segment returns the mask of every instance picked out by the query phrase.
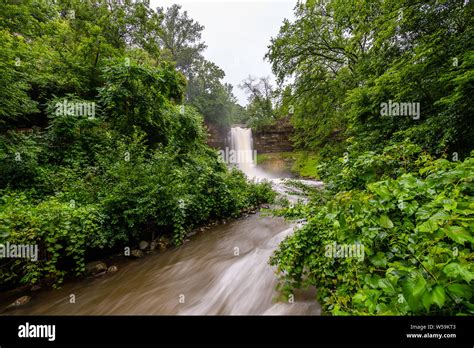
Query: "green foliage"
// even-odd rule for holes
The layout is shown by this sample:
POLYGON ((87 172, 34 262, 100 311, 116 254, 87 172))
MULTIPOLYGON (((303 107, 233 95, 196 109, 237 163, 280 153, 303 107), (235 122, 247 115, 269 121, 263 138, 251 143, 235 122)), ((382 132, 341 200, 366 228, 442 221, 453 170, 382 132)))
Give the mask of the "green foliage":
POLYGON ((394 178, 402 174, 412 172, 424 164, 430 157, 429 155, 420 156, 422 151, 420 147, 414 144, 407 142, 386 146, 381 152, 369 151, 359 153, 357 149, 358 143, 348 146, 348 151, 344 153, 342 157, 333 156, 333 162, 325 161, 316 167, 321 178, 324 178, 328 183, 327 188, 331 190, 349 190, 353 188, 363 188, 367 182, 371 182, 390 177, 394 178))
POLYGON ((295 161, 292 167, 292 171, 297 173, 300 176, 305 177, 314 178, 318 177, 317 164, 318 166, 318 154, 313 153, 305 151, 296 151, 294 153, 295 161))
POLYGON ((26 50, 25 42, 16 38, 13 34, 6 30, 0 30, 0 71, 3 71, 0 75, 0 83, 3 87, 0 96, 0 129, 4 127, 6 123, 16 119, 26 114, 35 112, 37 109, 37 103, 30 98, 27 92, 29 87, 25 73, 21 71, 21 59, 18 54, 18 51, 23 52, 26 50))
POLYGON ((179 76, 178 73, 169 71, 171 67, 167 67, 161 71, 155 68, 140 66, 133 64, 127 66, 122 63, 118 63, 104 69, 104 77, 107 82, 104 87, 99 90, 100 101, 113 127, 123 134, 131 134, 135 127, 148 133, 150 144, 161 143, 167 143, 166 134, 169 133, 172 121, 167 113, 163 112, 170 100, 181 101, 185 82, 184 77, 179 76))
POLYGON ((298 286, 316 285, 318 297, 326 312, 336 315, 472 314, 473 231, 472 214, 472 155, 474 132, 472 117, 472 80, 473 6, 457 0, 419 2, 409 1, 302 1, 295 8, 295 21, 284 21, 277 37, 273 39, 267 55, 280 84, 281 108, 294 110, 291 121, 295 128, 294 143, 298 148, 318 153, 317 175, 325 182, 324 190, 313 194, 310 204, 291 207, 279 212, 289 218, 305 218, 309 222, 302 229, 284 241, 272 259, 282 273, 283 287, 287 292, 298 286), (335 242, 339 245, 364 245, 364 260, 327 257, 325 247, 335 242), (392 102, 419 103, 420 115, 382 116, 382 104, 392 102), (451 163, 442 157, 455 160, 466 158, 463 163, 451 163))
POLYGON ((238 86, 248 94, 248 104, 246 107, 246 111, 248 119, 246 123, 250 127, 255 130, 259 130, 267 126, 274 124, 276 120, 275 102, 275 92, 268 77, 255 78, 250 76, 238 86))
POLYGON ((229 128, 231 123, 237 112, 239 107, 236 103, 236 99, 232 91, 232 86, 221 82, 225 75, 224 71, 212 62, 207 61, 202 58, 197 60, 193 63, 192 68, 189 72, 189 82, 186 93, 189 104, 194 106, 204 116, 206 123, 215 125, 221 130, 225 130, 229 128))
POLYGON ((208 220, 239 216, 242 210, 272 200, 275 194, 268 183, 248 183, 243 173, 234 169, 229 172, 216 152, 205 146, 202 125, 202 117, 192 108, 186 107, 183 114, 178 107, 167 106, 161 111, 171 122, 166 134, 167 144, 149 146, 147 141, 150 135, 136 128, 130 137, 105 128, 106 124, 102 119, 52 114, 50 125, 45 133, 29 136, 12 133, 1 142, 5 155, 1 165, 4 192, 1 217, 2 237, 10 243, 38 244, 43 261, 37 263, 21 260, 0 265, 6 276, 2 280, 4 286, 13 285, 18 281, 33 283, 46 277, 60 283, 70 269, 81 273, 88 252, 102 248, 114 250, 149 237, 153 234, 171 236, 177 245, 181 244, 190 230, 208 220), (61 250, 49 250, 52 246, 61 245, 61 250))
POLYGON ((51 279, 59 284, 70 269, 78 275, 84 271, 86 250, 96 248, 102 248, 106 243, 103 227, 104 218, 97 205, 76 206, 74 202, 60 202, 57 198, 51 197, 41 202, 35 202, 24 193, 19 193, 4 191, 0 203, 0 223, 9 233, 7 240, 10 244, 23 245, 33 245, 38 247, 38 260, 31 261, 24 258, 3 259, 0 265, 2 270, 0 278, 1 287, 19 283, 33 284, 42 279, 51 279))
POLYGON ((201 52, 207 47, 204 43, 200 41, 204 27, 189 17, 187 11, 181 11, 181 5, 174 4, 165 10, 162 8, 158 8, 158 14, 163 16, 163 20, 161 29, 158 33, 158 37, 161 42, 165 55, 169 55, 170 60, 176 62, 177 68, 188 76, 188 72, 193 69, 191 67, 195 61, 201 59, 201 52))
MULTIPOLYGON (((186 39, 186 47, 166 46, 164 36, 173 26, 173 21, 150 8, 148 2, 123 1, 91 2, 78 0, 49 2, 28 0, 20 3, 7 1, 0 4, 1 69, 0 104, 0 239, 2 243, 38 245, 40 258, 36 262, 21 258, 2 260, 0 264, 0 287, 15 287, 18 283, 33 284, 45 278, 59 285, 68 274, 82 274, 85 264, 91 257, 116 252, 141 240, 167 235, 179 246, 193 228, 210 220, 239 216, 241 211, 273 199, 274 193, 268 183, 251 183, 240 171, 228 170, 216 152, 205 144, 202 112, 228 115, 229 107, 233 108, 231 87, 220 84, 223 72, 208 61, 201 77, 205 80, 198 88, 203 103, 196 103, 197 108, 183 104, 186 87, 185 65, 196 59, 203 47, 197 41, 202 27, 198 24, 174 29, 182 31, 197 30, 186 39), (175 48, 180 48, 179 55, 165 60, 175 48), (214 85, 210 94, 206 94, 210 83, 214 85), (202 105, 208 95, 210 100, 208 106, 202 105)), ((190 18, 176 15, 176 19, 187 25, 190 18)))
POLYGON ((473 37, 472 5, 458 0, 420 2, 409 0, 399 2, 389 1, 375 4, 370 1, 347 2, 333 0, 300 2, 295 8, 295 18, 293 22, 285 20, 277 37, 273 38, 267 56, 281 86, 280 93, 284 109, 293 109, 292 123, 295 127, 295 144, 299 147, 314 151, 320 146, 330 146, 351 136, 365 144, 365 150, 381 150, 390 139, 403 140, 407 138, 432 154, 440 155, 447 150, 467 156, 473 147, 474 129, 471 120, 473 106, 471 100, 473 84, 473 37), (381 104, 390 100, 400 102, 416 102, 420 104, 420 114, 418 119, 403 116, 381 117, 381 104))
MULTIPOLYGON (((454 163, 443 159, 433 161, 424 159, 421 168, 408 173, 398 174, 396 178, 385 176, 375 178, 371 175, 361 178, 365 184, 352 183, 360 188, 347 191, 341 190, 337 194, 329 193, 323 200, 298 209, 284 212, 289 217, 304 217, 308 220, 307 224, 291 236, 284 240, 270 261, 281 273, 284 289, 291 292, 294 287, 314 285, 318 288, 318 298, 325 311, 334 315, 377 315, 438 314, 449 315, 473 313, 472 292, 472 282, 474 278, 473 257, 474 186, 472 180, 474 158, 470 157, 463 162, 454 163), (334 258, 326 253, 326 246, 335 242, 339 244, 363 245, 364 258, 334 258)), ((383 163, 390 163, 392 157, 387 150, 383 163)), ((360 160, 367 161, 365 153, 360 160)))

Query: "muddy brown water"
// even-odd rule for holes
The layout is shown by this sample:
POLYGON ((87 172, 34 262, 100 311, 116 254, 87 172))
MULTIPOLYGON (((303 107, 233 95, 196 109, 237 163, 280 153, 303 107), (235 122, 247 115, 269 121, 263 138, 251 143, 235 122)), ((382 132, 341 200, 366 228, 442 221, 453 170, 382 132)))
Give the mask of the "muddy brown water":
POLYGON ((294 302, 276 301, 278 293, 275 289, 277 282, 275 271, 268 263, 268 259, 281 240, 293 230, 283 219, 256 214, 230 222, 225 225, 218 225, 203 233, 197 234, 181 247, 150 255, 127 263, 121 266, 118 272, 105 275, 101 277, 79 280, 67 283, 61 289, 41 291, 34 295, 30 303, 16 310, 8 312, 8 315, 142 315, 205 314, 260 314, 311 315, 320 314, 320 306, 314 301, 314 291, 296 293, 294 302), (70 303, 70 294, 75 294, 76 303, 70 303))

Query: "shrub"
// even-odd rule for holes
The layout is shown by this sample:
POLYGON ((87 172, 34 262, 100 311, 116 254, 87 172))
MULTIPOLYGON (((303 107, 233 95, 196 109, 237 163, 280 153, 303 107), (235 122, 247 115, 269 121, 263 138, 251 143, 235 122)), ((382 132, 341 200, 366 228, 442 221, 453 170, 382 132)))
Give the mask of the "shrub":
POLYGON ((0 223, 9 233, 5 241, 11 244, 38 245, 38 261, 21 258, 6 259, 0 263, 0 283, 4 286, 20 283, 33 284, 43 278, 53 279, 56 283, 61 283, 64 277, 71 268, 77 274, 84 272, 85 262, 85 253, 88 248, 102 248, 106 242, 102 227, 104 218, 96 205, 76 206, 74 202, 66 203, 59 202, 55 197, 50 197, 37 204, 23 193, 4 192, 0 204, 0 223))
POLYGON ((463 162, 453 163, 446 160, 428 161, 418 173, 405 173, 394 179, 390 178, 368 184, 365 188, 339 192, 317 208, 307 207, 303 213, 308 219, 308 223, 293 235, 284 240, 271 259, 271 263, 278 266, 286 292, 296 287, 314 285, 318 288, 318 298, 324 309, 331 314, 379 315, 434 314, 452 315, 474 313, 474 306, 471 302, 474 271, 472 263, 474 239, 472 235, 473 229, 473 194, 472 173, 474 169, 474 158, 470 157, 463 162), (332 258, 325 255, 325 246, 334 242, 341 245, 358 243, 364 246, 365 256, 362 261, 352 258, 332 258))

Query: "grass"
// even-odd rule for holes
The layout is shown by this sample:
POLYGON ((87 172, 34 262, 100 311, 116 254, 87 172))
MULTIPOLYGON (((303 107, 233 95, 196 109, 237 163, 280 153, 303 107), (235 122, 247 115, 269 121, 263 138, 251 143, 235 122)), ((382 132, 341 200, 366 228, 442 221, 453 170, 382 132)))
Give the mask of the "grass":
POLYGON ((304 151, 296 151, 292 152, 281 152, 271 153, 257 154, 257 164, 264 166, 271 164, 269 163, 281 162, 285 162, 288 166, 292 173, 293 173, 299 177, 310 178, 318 178, 318 174, 316 168, 318 163, 319 157, 316 153, 304 151))

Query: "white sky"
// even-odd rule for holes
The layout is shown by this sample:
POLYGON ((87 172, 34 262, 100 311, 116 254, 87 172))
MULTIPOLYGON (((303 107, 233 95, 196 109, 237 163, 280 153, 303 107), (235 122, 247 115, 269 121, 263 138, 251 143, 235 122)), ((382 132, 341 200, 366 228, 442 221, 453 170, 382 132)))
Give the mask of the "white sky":
POLYGON ((224 81, 230 83, 234 86, 234 93, 242 106, 247 103, 247 96, 238 86, 244 79, 250 75, 258 77, 265 76, 273 76, 271 70, 270 63, 264 59, 271 37, 276 37, 284 18, 293 19, 293 9, 298 0, 166 0, 151 0, 150 6, 154 9, 159 6, 168 7, 175 3, 182 5, 182 10, 186 10, 190 17, 205 27, 201 38, 208 46, 204 53, 205 58, 217 64, 226 74, 224 81))

